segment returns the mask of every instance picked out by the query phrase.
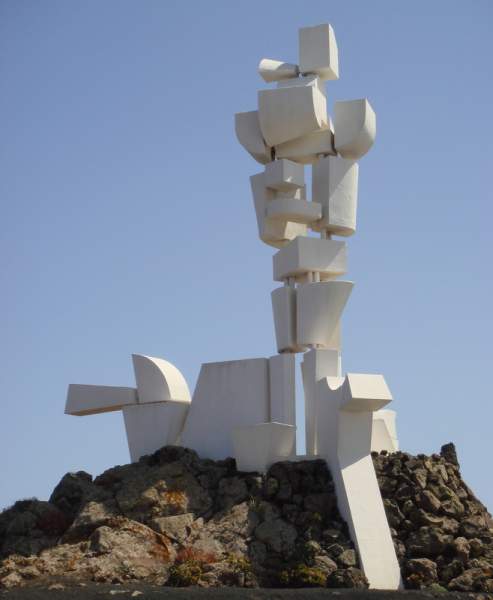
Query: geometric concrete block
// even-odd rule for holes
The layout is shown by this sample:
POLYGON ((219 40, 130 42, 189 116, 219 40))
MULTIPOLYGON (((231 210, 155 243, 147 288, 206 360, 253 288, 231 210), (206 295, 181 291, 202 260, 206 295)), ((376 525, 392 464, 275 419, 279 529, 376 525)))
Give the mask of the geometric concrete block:
POLYGON ((287 353, 278 354, 269 358, 269 376, 270 398, 270 417, 268 421, 292 425, 296 425, 295 412, 295 354, 287 353))
POLYGON ((280 423, 270 422, 247 426, 237 427, 232 430, 232 436, 237 469, 244 472, 266 472, 273 462, 288 458, 295 451, 295 440, 296 426, 280 423))
MULTIPOLYGON (((321 90, 317 78, 313 78, 301 85, 294 85, 259 91, 258 96, 259 116, 260 128, 264 139, 269 146, 274 146, 302 136, 317 130, 328 127, 327 107, 325 94, 321 90)), ((279 85, 286 83, 282 81, 279 85)), ((288 80, 293 82, 298 80, 288 80)))
POLYGON ((133 354, 132 357, 138 393, 138 404, 154 403, 166 401, 168 402, 191 403, 191 397, 187 383, 180 371, 173 365, 169 362, 162 359, 137 354, 133 354))
POLYGON ((296 339, 296 304, 297 290, 293 287, 287 286, 283 286, 272 291, 271 296, 277 347, 278 352, 298 352, 302 350, 298 345, 296 339))
POLYGON ((371 456, 372 411, 349 411, 341 409, 343 389, 347 384, 342 377, 328 377, 316 382, 318 410, 318 453, 327 460, 332 474, 337 494, 339 510, 349 526, 351 536, 356 546, 362 568, 370 584, 370 588, 396 590, 402 586, 401 574, 390 531, 371 456))
POLYGON ((253 158, 258 162, 262 164, 266 164, 272 160, 271 155, 271 149, 265 143, 262 136, 259 123, 258 111, 250 111, 235 114, 235 130, 238 141, 253 158))
POLYGON ((341 377, 341 362, 340 351, 333 349, 311 349, 303 355, 303 360, 301 364, 305 406, 305 423, 306 453, 310 455, 314 455, 318 454, 318 409, 316 391, 316 383, 326 377, 341 377))
POLYGON ((301 28, 299 31, 299 52, 300 62, 299 69, 302 74, 317 74, 322 80, 335 80, 339 78, 338 50, 335 35, 331 25, 327 24, 323 24, 318 26, 301 28))
POLYGON ((346 253, 346 242, 327 239, 323 239, 311 237, 297 237, 277 252, 273 257, 273 277, 275 281, 283 281, 289 277, 305 277, 307 272, 319 272, 321 281, 325 281, 344 274, 347 268, 346 253))
POLYGON ((399 449, 399 444, 396 427, 396 412, 388 409, 384 409, 373 412, 371 444, 371 452, 380 452, 384 450, 390 453, 397 452, 399 449))
POLYGON ((109 386, 70 384, 68 388, 65 410, 65 414, 80 416, 110 412, 120 410, 125 406, 137 404, 137 392, 136 388, 109 386))
POLYGON ((297 343, 304 346, 321 347, 328 347, 339 322, 340 317, 353 287, 353 283, 348 281, 327 281, 329 282, 311 283, 300 285, 297 291, 297 343))
POLYGON ((348 411, 377 411, 387 404, 392 401, 392 396, 383 376, 378 374, 361 374, 347 373, 345 381, 342 390, 341 409, 348 411))
POLYGON ((271 59, 262 58, 258 66, 258 72, 264 81, 268 83, 297 77, 299 73, 299 70, 297 65, 271 59))
POLYGON ((254 202, 260 240, 275 247, 280 248, 299 235, 306 235, 307 230, 307 226, 303 224, 273 219, 267 217, 267 208, 268 204, 276 195, 275 191, 265 186, 265 173, 260 173, 250 177, 251 186, 254 202))
POLYGON ((284 159, 280 160, 276 160, 267 164, 265 168, 265 184, 268 188, 284 192, 289 192, 289 191, 304 187, 305 182, 303 165, 284 159))
POLYGON ((287 221, 298 223, 307 224, 313 223, 320 220, 322 216, 322 208, 320 204, 309 201, 291 198, 277 197, 267 203, 266 211, 266 215, 269 220, 286 222, 287 221))
POLYGON ((143 404, 123 407, 123 413, 129 449, 132 462, 137 462, 141 456, 151 454, 165 445, 175 445, 182 430, 190 404, 173 402, 161 402, 163 403, 143 404))
POLYGON ((264 358, 251 359, 203 364, 198 379, 190 408, 181 437, 181 444, 197 451, 200 456, 217 460, 232 456, 234 451, 231 436, 232 428, 268 422, 269 418, 269 378, 268 359, 264 358))
POLYGON ((310 133, 298 138, 280 144, 275 147, 276 158, 286 158, 302 164, 312 164, 316 162, 320 155, 335 155, 334 142, 334 135, 333 131, 330 127, 310 133))
POLYGON ((355 161, 333 156, 329 156, 321 159, 313 165, 312 182, 312 200, 322 204, 323 214, 322 219, 317 224, 312 226, 313 229, 326 231, 337 235, 346 236, 352 235, 356 229, 357 198, 358 192, 358 165, 355 161))
POLYGON ((358 159, 368 152, 375 140, 376 134, 376 115, 367 99, 360 99, 358 100, 336 102, 334 110, 334 138, 335 148, 342 157, 352 159, 358 159))

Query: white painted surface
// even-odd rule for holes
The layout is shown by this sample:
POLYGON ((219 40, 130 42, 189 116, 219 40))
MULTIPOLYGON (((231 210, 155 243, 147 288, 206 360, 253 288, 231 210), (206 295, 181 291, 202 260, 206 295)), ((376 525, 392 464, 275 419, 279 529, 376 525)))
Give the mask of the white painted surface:
POLYGON ((267 205, 275 196, 275 190, 266 187, 265 182, 265 173, 260 173, 250 177, 250 181, 254 203, 259 234, 260 239, 267 244, 279 248, 286 244, 299 235, 305 235, 307 231, 307 226, 303 224, 281 221, 267 217, 267 205))
POLYGON ((269 376, 270 398, 270 410, 269 421, 274 422, 287 424, 296 426, 295 409, 295 355, 291 353, 284 353, 273 356, 269 358, 269 376))
POLYGON ((299 29, 299 66, 301 74, 315 73, 325 80, 335 80, 339 78, 338 48, 333 28, 328 24, 323 24, 312 27, 307 27, 299 29))
POLYGON ((268 358, 256 358, 234 361, 203 364, 199 375, 190 410, 181 438, 182 445, 196 450, 200 456, 215 459, 222 459, 233 455, 231 432, 233 428, 267 422, 269 418, 270 403, 269 398, 269 381, 268 358))
POLYGON ((251 156, 259 163, 265 164, 271 161, 271 150, 264 142, 260 128, 258 111, 250 111, 235 114, 235 131, 238 141, 251 156))
POLYGON ((264 182, 267 188, 284 192, 289 192, 304 187, 305 183, 304 166, 286 159, 271 161, 265 167, 265 175, 264 182))
POLYGON ((65 410, 65 414, 80 416, 95 414, 120 410, 125 406, 131 405, 137 403, 137 389, 128 387, 104 386, 96 385, 70 384, 68 388, 65 410))
POLYGON ((266 217, 274 221, 290 221, 298 223, 309 224, 318 221, 322 216, 322 208, 320 204, 309 201, 292 198, 275 198, 267 203, 266 217))
POLYGON ((368 397, 367 407, 361 405, 362 411, 348 411, 341 409, 344 395, 352 388, 340 377, 328 377, 316 382, 316 390, 318 406, 318 449, 320 454, 327 459, 335 483, 339 509, 343 517, 347 522, 358 552, 363 570, 372 588, 379 589, 397 589, 401 587, 401 575, 371 457, 372 399, 368 397))
POLYGON ((323 217, 314 229, 324 229, 331 233, 343 236, 350 236, 356 231, 357 200, 358 192, 358 165, 355 161, 333 156, 329 156, 321 159, 313 165, 312 182, 312 200, 321 204, 323 209, 323 217))
POLYGON ((248 426, 237 427, 232 430, 234 453, 238 470, 248 472, 253 471, 266 472, 271 464, 277 460, 289 457, 294 452, 296 427, 282 423, 269 422, 248 426))
POLYGON ((347 411, 357 411, 366 410, 377 411, 392 401, 392 396, 383 376, 378 374, 363 374, 347 373, 342 392, 341 408, 347 411))
POLYGON ((278 352, 298 352, 303 350, 297 346, 296 338, 296 301, 297 291, 294 287, 283 286, 272 291, 271 295, 277 348, 278 352))
POLYGON ((266 83, 279 81, 285 79, 290 79, 298 76, 299 72, 298 65, 288 63, 276 60, 266 58, 262 58, 258 66, 258 73, 266 83))
POLYGON ((317 427, 318 409, 316 390, 316 383, 325 377, 340 377, 341 373, 341 367, 340 352, 335 349, 312 349, 305 353, 301 365, 305 404, 305 427, 306 449, 307 454, 314 455, 318 454, 318 431, 317 427))
POLYGON ((389 409, 382 409, 373 412, 373 418, 371 444, 371 451, 380 452, 384 450, 390 453, 399 451, 399 444, 396 426, 396 412, 389 409))
POLYGON ((273 256, 273 278, 277 281, 283 281, 288 277, 298 278, 309 272, 319 272, 322 280, 327 280, 344 274, 347 270, 346 243, 341 241, 300 236, 291 241, 273 256))
POLYGON ((129 450, 132 462, 137 462, 141 456, 151 454, 163 446, 176 444, 190 406, 190 403, 164 402, 163 403, 145 404, 123 407, 123 414, 129 450))
POLYGON ((348 281, 327 281, 329 282, 311 283, 300 285, 297 291, 297 343, 304 346, 317 345, 324 347, 328 347, 346 303, 352 290, 353 283, 348 281))
POLYGON ((191 398, 187 382, 179 370, 171 363, 159 358, 136 354, 132 354, 132 358, 138 393, 138 403, 143 404, 161 402, 165 401, 172 402, 191 403, 191 398))
POLYGON ((325 94, 321 91, 320 86, 311 81, 312 85, 295 85, 288 87, 279 87, 275 89, 263 90, 258 92, 258 101, 260 126, 263 137, 269 146, 274 146, 290 140, 298 138, 314 131, 328 127, 327 106, 325 94))
POLYGON ((334 146, 334 134, 330 127, 304 135, 299 138, 282 143, 275 147, 276 157, 281 158, 286 158, 302 164, 312 164, 316 162, 320 155, 335 155, 336 153, 334 146))
POLYGON ((367 98, 349 101, 340 101, 335 103, 334 112, 334 140, 335 148, 342 157, 352 159, 358 159, 365 155, 371 148, 376 138, 376 115, 367 98))

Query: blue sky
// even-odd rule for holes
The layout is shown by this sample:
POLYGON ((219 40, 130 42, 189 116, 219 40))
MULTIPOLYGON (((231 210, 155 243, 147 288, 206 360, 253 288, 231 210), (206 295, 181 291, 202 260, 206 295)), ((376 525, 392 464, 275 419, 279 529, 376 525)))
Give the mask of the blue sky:
POLYGON ((327 85, 329 108, 335 100, 369 97, 378 117, 378 138, 373 150, 360 161, 359 230, 349 241, 350 277, 356 284, 344 315, 344 368, 349 371, 383 373, 393 393, 401 445, 411 453, 433 453, 448 441, 456 442, 465 479, 485 503, 493 509, 491 469, 492 395, 492 192, 492 3, 488 1, 381 1, 237 2, 90 0, 84 2, 4 0, 0 3, 0 286, 0 378, 2 389, 0 428, 0 508, 27 496, 46 498, 65 471, 84 469, 94 474, 128 459, 122 416, 118 413, 76 419, 62 414, 68 383, 134 384, 130 355, 134 352, 164 357, 181 369, 193 390, 201 362, 272 355, 275 351, 270 302, 272 249, 258 241, 248 177, 261 169, 235 141, 233 113, 255 109, 257 90, 263 86, 255 68, 263 56, 297 62, 297 28, 329 21, 333 25, 339 45, 340 80, 327 85))

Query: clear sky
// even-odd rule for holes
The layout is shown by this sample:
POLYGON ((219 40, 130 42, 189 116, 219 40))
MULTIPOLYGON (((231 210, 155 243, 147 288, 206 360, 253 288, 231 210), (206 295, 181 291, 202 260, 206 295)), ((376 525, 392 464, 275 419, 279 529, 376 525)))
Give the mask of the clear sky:
POLYGON ((327 86, 330 111, 335 100, 368 97, 377 112, 378 132, 374 149, 360 161, 359 230, 349 241, 350 278, 357 282, 345 312, 343 365, 347 371, 383 373, 393 393, 401 446, 411 453, 435 453, 444 442, 456 442, 466 481, 493 510, 492 449, 492 216, 492 1, 462 1, 228 1, 0 0, 0 385, 0 508, 26 496, 46 499, 65 471, 85 469, 93 474, 129 460, 121 413, 78 418, 62 414, 69 382, 134 386, 130 354, 135 352, 168 358, 184 373, 192 391, 202 362, 274 355, 275 345, 270 305, 272 249, 258 241, 248 176, 262 170, 235 141, 233 113, 256 109, 256 93, 264 84, 255 72, 260 57, 297 61, 297 28, 327 22, 333 24, 339 45, 340 80, 327 86))

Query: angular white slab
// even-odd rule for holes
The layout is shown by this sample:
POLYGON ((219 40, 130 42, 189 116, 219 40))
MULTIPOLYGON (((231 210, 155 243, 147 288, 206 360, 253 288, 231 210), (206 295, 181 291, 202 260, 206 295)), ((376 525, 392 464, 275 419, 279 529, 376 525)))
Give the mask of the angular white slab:
POLYGON ((309 272, 319 272, 321 280, 327 280, 344 274, 347 270, 346 247, 345 242, 328 239, 323 239, 311 237, 297 237, 277 252, 273 257, 273 278, 277 281, 283 281, 289 277, 299 278, 309 272))
POLYGON ((251 156, 258 162, 262 164, 266 164, 272 160, 272 154, 271 150, 264 142, 260 128, 258 111, 250 111, 235 114, 235 130, 238 141, 251 156))
POLYGON ((317 26, 301 28, 299 31, 299 56, 300 62, 299 69, 302 74, 315 73, 324 80, 335 80, 339 78, 338 48, 334 32, 330 24, 322 24, 317 26))
POLYGON ((265 175, 264 182, 267 188, 283 192, 289 192, 305 186, 304 166, 285 159, 276 160, 267 164, 264 171, 265 175))
POLYGON ((320 87, 312 82, 312 85, 300 85, 260 91, 258 95, 259 117, 261 131, 264 139, 270 147, 302 136, 328 126, 327 107, 325 94, 321 92, 320 87))
POLYGON ((308 225, 317 221, 322 217, 322 208, 320 204, 309 201, 290 198, 276 198, 267 203, 266 217, 274 221, 289 221, 308 225))
POLYGON ((284 286, 272 291, 271 296, 277 347, 278 352, 298 352, 303 350, 298 345, 296 339, 296 303, 297 291, 294 287, 284 286))
POLYGON ((286 353, 273 356, 269 358, 270 407, 270 421, 292 425, 296 425, 295 412, 295 358, 294 354, 286 353))
POLYGON ((137 462, 141 456, 151 454, 165 445, 175 445, 183 427, 190 403, 164 402, 163 403, 143 404, 123 407, 123 414, 127 437, 128 445, 132 462, 137 462))
POLYGON ((70 384, 68 388, 65 410, 65 414, 80 416, 95 414, 120 410, 125 406, 137 404, 137 392, 136 388, 110 386, 70 384))
POLYGON ((359 159, 369 151, 375 141, 376 135, 376 116, 374 111, 367 99, 359 99, 357 100, 336 102, 334 110, 334 140, 335 148, 342 157, 352 159, 359 159))
POLYGON ((378 374, 361 374, 347 373, 345 381, 342 390, 341 408, 347 411, 377 411, 387 404, 392 401, 392 396, 383 376, 378 374))
POLYGON ((285 79, 290 79, 298 76, 299 72, 298 65, 288 63, 276 60, 266 58, 262 58, 258 66, 258 72, 264 81, 268 83, 278 81, 285 79))
POLYGON ((162 359, 143 355, 133 354, 132 358, 138 393, 138 400, 139 404, 153 403, 166 401, 171 402, 190 403, 191 399, 190 392, 185 379, 179 370, 171 363, 162 359))
POLYGON ((269 396, 269 378, 268 359, 264 358, 202 364, 190 409, 181 438, 181 444, 197 451, 200 456, 217 460, 233 455, 231 432, 233 428, 267 422, 269 418, 270 403, 269 396))
POLYGON ((256 215, 259 234, 260 239, 267 244, 279 248, 283 246, 296 237, 300 235, 306 235, 308 227, 304 224, 283 221, 267 218, 267 205, 276 195, 275 191, 265 186, 265 173, 260 173, 250 177, 250 182, 253 196, 256 215))
POLYGON ((312 225, 313 230, 325 230, 336 235, 349 236, 356 231, 356 222, 358 186, 358 164, 354 161, 332 156, 328 156, 319 160, 313 167, 312 178, 312 200, 322 204, 323 210, 323 216, 319 223, 312 225))
POLYGON ((318 452, 318 431, 317 427, 318 413, 318 408, 316 390, 316 382, 326 377, 341 377, 341 359, 340 352, 335 349, 312 349, 305 353, 301 365, 305 404, 305 425, 306 453, 310 455, 316 455, 318 452))
POLYGON ((334 135, 333 130, 329 127, 308 134, 299 138, 275 146, 276 158, 286 158, 301 164, 312 164, 316 162, 321 155, 336 155, 334 144, 334 135))
POLYGON ((370 453, 372 424, 372 410, 352 411, 341 410, 344 395, 351 386, 342 377, 328 377, 316 382, 316 387, 318 410, 317 420, 318 450, 320 455, 327 459, 335 483, 339 510, 348 524, 351 536, 357 548, 362 568, 370 584, 370 588, 381 589, 398 589, 402 586, 400 570, 370 453))
POLYGON ((284 80, 277 83, 277 88, 284 88, 303 87, 312 86, 318 89, 322 95, 326 96, 326 89, 324 81, 316 75, 311 74, 306 76, 289 79, 284 80))
POLYGON ((273 462, 289 457, 294 451, 296 426, 280 423, 271 422, 269 423, 261 423, 251 426, 238 427, 233 429, 232 434, 234 449, 234 454, 239 471, 247 471, 266 472, 273 462))
POLYGON ((383 409, 373 412, 372 432, 371 441, 371 452, 380 452, 384 450, 390 453, 397 452, 399 449, 399 443, 397 435, 396 422, 396 412, 388 409, 383 409))
POLYGON ((327 281, 329 282, 311 283, 300 285, 297 290, 297 344, 304 346, 312 346, 327 347, 338 325, 339 320, 353 287, 353 283, 348 281, 327 281))

